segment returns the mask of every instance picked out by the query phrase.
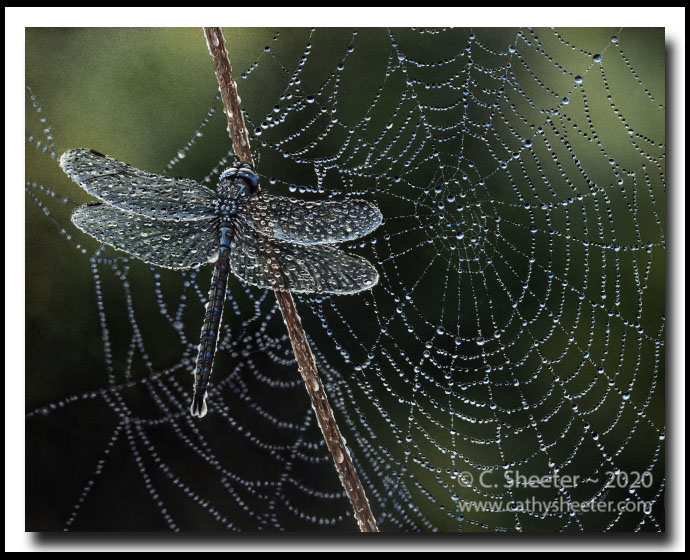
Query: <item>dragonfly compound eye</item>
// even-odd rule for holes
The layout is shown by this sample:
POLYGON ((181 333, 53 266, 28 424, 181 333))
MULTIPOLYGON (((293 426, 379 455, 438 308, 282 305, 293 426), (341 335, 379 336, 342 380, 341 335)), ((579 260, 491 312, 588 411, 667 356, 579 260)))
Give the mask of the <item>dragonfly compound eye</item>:
POLYGON ((258 176, 250 164, 241 164, 240 167, 232 167, 225 170, 221 175, 219 180, 219 184, 228 187, 239 184, 242 188, 235 190, 235 198, 254 194, 258 190, 259 182, 258 176))
POLYGON ((243 168, 238 171, 236 175, 241 178, 246 180, 249 184, 251 192, 253 192, 257 189, 259 184, 259 180, 258 176, 254 170, 250 168, 243 168))

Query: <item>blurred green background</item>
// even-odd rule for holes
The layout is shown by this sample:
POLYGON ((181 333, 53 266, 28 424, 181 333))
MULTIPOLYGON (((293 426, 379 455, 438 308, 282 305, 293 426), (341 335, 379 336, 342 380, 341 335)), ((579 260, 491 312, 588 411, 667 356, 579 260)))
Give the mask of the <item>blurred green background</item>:
MULTIPOLYGON (((520 148, 518 139, 535 133, 528 126, 545 120, 525 99, 552 109, 560 100, 552 93, 572 91, 573 73, 586 75, 587 111, 577 93, 563 110, 571 129, 568 148, 548 131, 554 152, 539 152, 545 162, 555 153, 578 192, 586 192, 588 180, 611 189, 604 208, 583 204, 583 217, 554 210, 539 226, 594 243, 637 244, 637 235, 655 244, 649 258, 628 252, 604 263, 596 253, 585 262, 584 245, 542 236, 534 249, 523 229, 509 225, 529 223, 514 193, 543 194, 548 181, 562 198, 570 192, 558 167, 527 168, 535 187, 515 172, 512 187, 502 174, 488 176, 485 191, 467 190, 468 202, 480 201, 487 216, 500 215, 504 223, 491 226, 497 268, 508 266, 524 275, 525 258, 500 243, 503 236, 586 292, 588 301, 616 301, 621 315, 648 335, 637 341, 629 328, 582 305, 567 289, 554 288, 548 303, 578 340, 572 345, 558 332, 542 347, 557 369, 524 391, 546 410, 557 410, 558 394, 543 395, 557 374, 567 378, 578 370, 582 401, 596 410, 588 418, 592 425, 611 426, 606 450, 620 449, 615 463, 631 470, 654 463, 655 491, 664 472, 663 459, 650 457, 659 435, 622 405, 619 394, 605 395, 592 365, 580 366, 582 347, 621 379, 632 376, 635 405, 657 426, 664 426, 664 355, 653 339, 663 338, 664 260, 659 225, 664 226, 663 204, 664 74, 663 29, 564 29, 561 42, 548 31, 538 30, 544 52, 554 54, 555 62, 518 42, 536 82, 523 64, 512 67, 526 95, 511 97, 520 119, 504 104, 504 120, 494 119, 498 135, 507 143, 491 152, 470 129, 462 141, 429 142, 419 158, 438 150, 438 161, 460 168, 470 159, 480 177, 497 168, 496 154, 520 148), (603 150, 630 171, 647 164, 649 185, 624 177, 621 189, 603 150), (590 56, 613 48, 609 37, 618 33, 628 64, 618 56, 604 59, 605 81, 590 56), (588 176, 586 181, 570 157, 572 148, 588 176), (617 113, 642 137, 628 135, 617 113)), ((107 373, 93 276, 87 257, 60 233, 60 227, 91 255, 99 245, 73 228, 69 219, 73 206, 48 199, 49 217, 27 196, 26 213, 26 284, 27 531, 63 530, 90 480, 96 479, 71 529, 85 531, 170 530, 169 514, 182 530, 273 529, 273 515, 287 530, 322 530, 308 518, 310 514, 337 520, 326 529, 356 531, 345 500, 316 498, 302 492, 290 497, 295 510, 270 505, 270 495, 219 494, 216 472, 180 441, 189 428, 124 426, 116 413, 122 394, 141 417, 161 415, 137 385, 122 387, 147 376, 147 359, 156 371, 171 367, 170 374, 191 392, 189 376, 180 365, 182 347, 169 324, 158 316, 150 268, 134 261, 127 276, 137 325, 149 354, 130 358, 131 325, 122 280, 100 266, 100 277, 115 369, 107 373), (208 499, 225 521, 218 521, 189 503, 208 499), (146 447, 152 445, 173 474, 155 469, 146 447), (115 380, 118 395, 102 391, 115 380), (34 413, 53 403, 57 409, 34 413)), ((171 173, 202 180, 231 149, 220 107, 198 139, 194 134, 211 107, 218 86, 201 29, 26 29, 26 78, 52 129, 58 154, 75 147, 89 147, 143 169, 160 173, 192 137, 196 143, 171 173)), ((282 142, 285 152, 320 138, 304 159, 333 155, 339 145, 338 130, 368 122, 356 133, 361 142, 374 142, 392 123, 392 154, 416 140, 405 120, 407 105, 399 101, 407 80, 414 79, 422 102, 441 108, 457 101, 458 88, 430 86, 458 76, 465 61, 451 62, 468 41, 469 29, 426 35, 395 29, 396 49, 409 54, 409 72, 386 74, 393 51, 388 30, 304 29, 224 28, 243 106, 256 127, 272 112, 286 90, 315 95, 314 111, 288 115, 283 126, 265 129, 253 144, 282 142), (337 115, 342 126, 321 140, 319 127, 302 130, 324 107, 337 115), (338 106, 320 104, 336 79, 338 106), (311 43, 307 63, 294 75, 307 43, 311 43), (415 65, 415 61, 445 61, 445 66, 415 65)), ((402 427, 410 410, 379 387, 372 401, 364 397, 354 363, 366 361, 361 349, 377 339, 382 319, 392 315, 432 253, 453 254, 445 238, 437 243, 382 267, 384 279, 371 298, 337 302, 350 329, 332 318, 335 333, 327 334, 318 315, 300 306, 307 331, 335 373, 335 405, 346 418, 364 418, 379 440, 363 446, 347 421, 342 428, 365 467, 374 512, 385 520, 384 505, 392 510, 382 530, 425 529, 420 517, 441 530, 458 530, 450 491, 437 482, 452 470, 448 457, 428 441, 456 447, 455 430, 479 438, 493 436, 459 417, 452 431, 449 418, 426 424, 428 442, 414 442, 412 463, 406 463, 404 437, 377 410, 376 402, 402 427), (405 463, 413 504, 402 505, 388 498, 405 463), (379 463, 366 452, 384 449, 396 459, 379 463), (412 523, 397 508, 414 512, 412 523), (441 472, 424 467, 425 458, 441 472)), ((433 211, 415 207, 415 199, 430 206, 439 172, 432 159, 399 184, 392 178, 406 175, 405 158, 372 166, 371 171, 385 176, 377 182, 357 173, 351 180, 329 169, 330 189, 373 194, 388 221, 378 233, 379 250, 368 245, 359 252, 373 259, 425 243, 429 223, 444 227, 433 211), (383 241, 382 235, 410 231, 383 241)), ((247 433, 256 431, 276 445, 295 446, 295 432, 264 434, 271 426, 246 407, 236 388, 224 398, 241 429, 210 417, 199 429, 216 450, 225 447, 221 464, 233 473, 273 480, 281 475, 272 452, 249 445, 247 433)), ((413 338, 402 323, 391 323, 387 351, 419 358, 436 325, 469 339, 488 316, 454 318, 460 302, 445 296, 446 267, 430 268, 407 319, 417 328, 413 338)), ((291 364, 279 367, 258 350, 253 360, 295 385, 274 393, 249 395, 278 418, 302 423, 311 410, 291 364)), ((289 159, 267 146, 258 150, 263 189, 289 195, 289 185, 316 185, 315 170, 296 153, 289 159)), ((81 204, 91 199, 62 173, 56 161, 26 142, 27 178, 81 204)), ((553 421, 550 436, 563 431, 563 451, 581 449, 571 468, 586 473, 601 462, 601 452, 591 440, 582 441, 581 416, 572 431, 553 421)), ((515 41, 515 29, 475 30, 483 46, 472 51, 475 64, 500 68, 507 45, 515 41)), ((408 398, 412 364, 396 365, 383 354, 376 357, 378 378, 408 398)), ((339 492, 339 483, 330 464, 318 461, 293 476, 324 492, 339 492)), ((514 515, 479 515, 462 530, 515 529, 514 515)), ((520 290, 516 285, 486 287, 496 298, 495 322, 507 321, 511 308, 500 297, 520 290)), ((239 329, 253 304, 233 281, 241 313, 223 315, 228 328, 239 329)), ((191 341, 197 336, 204 312, 196 299, 185 313, 185 332, 191 341)), ((470 462, 501 464, 494 450, 465 442, 470 462)), ((182 292, 183 282, 177 273, 163 272, 160 277, 170 303, 182 292)), ((460 111, 429 115, 439 139, 444 126, 458 126, 460 111)), ((522 530, 553 530, 564 526, 564 520, 522 520, 522 530)), ((509 454, 538 445, 534 440, 505 437, 503 451, 509 454)), ((42 126, 27 96, 27 133, 40 139, 42 126)), ((464 380, 480 381, 482 363, 464 344, 460 351, 477 373, 464 380)), ((585 530, 604 530, 612 515, 590 516, 583 523, 585 530)), ((350 170, 363 161, 351 146, 336 159, 350 170)), ((234 369, 238 356, 221 354, 214 375, 234 369)), ((467 113, 481 123, 490 112, 474 99, 467 113)), ((540 319, 529 331, 536 341, 548 330, 549 321, 540 319)), ((531 340, 518 336, 509 352, 522 356, 531 340)), ((534 293, 544 292, 545 277, 535 272, 530 281, 534 293)), ((527 297, 520 308, 525 317, 538 308, 538 301, 527 297)), ((636 529, 639 518, 623 519, 613 530, 636 529)), ((319 432, 310 424, 303 437, 318 446, 319 432)), ((281 322, 272 316, 267 331, 280 338, 281 322)), ((440 338, 433 344, 452 353, 453 338, 440 338)), ((207 293, 207 270, 201 270, 198 287, 207 293)), ((653 511, 663 527, 663 498, 653 511)), ((260 308, 267 314, 273 298, 270 294, 260 308)), ((432 387, 419 399, 435 401, 432 387)), ((442 381, 443 367, 428 374, 442 381)), ((469 416, 487 414, 469 407, 469 416)), ((468 268, 458 282, 468 282, 468 268)), ((492 79, 478 85, 496 87, 492 79)), ((525 363, 523 372, 539 366, 525 363)))

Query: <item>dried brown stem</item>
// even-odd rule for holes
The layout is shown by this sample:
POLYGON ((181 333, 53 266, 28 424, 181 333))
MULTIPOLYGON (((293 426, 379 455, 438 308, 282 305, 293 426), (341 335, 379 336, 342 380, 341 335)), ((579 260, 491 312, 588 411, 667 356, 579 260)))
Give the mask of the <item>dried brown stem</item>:
MULTIPOLYGON (((341 481, 354 510, 354 515, 362 532, 379 532, 365 493, 343 438, 338 428, 317 370, 316 363, 290 292, 276 289, 274 292, 286 326, 298 367, 306 386, 317 420, 341 481)), ((241 111, 240 100, 232 73, 224 38, 221 29, 216 27, 206 27, 204 31, 213 60, 235 153, 242 162, 253 164, 247 131, 241 111)), ((268 247, 266 253, 275 254, 268 247)))
POLYGON ((213 59, 217 79, 228 123, 228 128, 233 144, 235 153, 240 160, 253 166, 253 161, 250 149, 247 129, 244 124, 236 83, 233 77, 225 41, 221 28, 215 27, 205 27, 204 30, 209 50, 213 59))

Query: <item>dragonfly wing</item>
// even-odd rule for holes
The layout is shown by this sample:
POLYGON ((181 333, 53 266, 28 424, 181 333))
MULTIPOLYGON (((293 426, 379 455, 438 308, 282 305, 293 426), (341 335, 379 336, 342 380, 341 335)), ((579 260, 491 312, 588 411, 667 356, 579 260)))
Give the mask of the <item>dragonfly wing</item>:
POLYGON ((89 193, 106 203, 127 212, 163 220, 205 220, 213 215, 216 196, 212 190, 190 179, 168 177, 140 170, 110 157, 85 148, 78 148, 66 152, 61 156, 60 164, 65 173, 89 193))
POLYGON ((101 242, 131 255, 145 262, 158 266, 175 269, 193 268, 217 260, 217 244, 212 222, 191 221, 175 222, 158 220, 122 211, 115 207, 100 203, 89 203, 78 208, 72 215, 72 221, 81 230, 101 242))
POLYGON ((307 245, 293 244, 272 238, 257 231, 245 223, 237 222, 230 254, 231 269, 236 276, 247 283, 261 288, 287 291, 332 294, 352 294, 374 287, 378 281, 378 273, 372 264, 364 258, 348 254, 331 245, 307 245))
POLYGON ((269 230, 275 238, 295 244, 329 244, 352 240, 364 236, 378 227, 382 221, 382 215, 378 208, 371 203, 363 200, 321 201, 308 201, 264 194, 252 198, 246 203, 251 217, 247 220, 256 230, 263 231, 269 230))

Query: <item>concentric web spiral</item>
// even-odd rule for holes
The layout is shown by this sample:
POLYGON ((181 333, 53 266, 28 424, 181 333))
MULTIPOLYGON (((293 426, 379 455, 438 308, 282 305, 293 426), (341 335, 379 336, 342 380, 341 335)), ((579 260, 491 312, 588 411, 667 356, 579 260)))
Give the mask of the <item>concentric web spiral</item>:
MULTIPOLYGON (((354 296, 294 296, 326 388, 382 531, 664 531, 664 360, 665 174, 663 29, 481 29, 251 30, 256 41, 248 46, 225 30, 264 191, 307 199, 366 199, 380 207, 385 222, 371 236, 342 246, 374 263, 381 279, 373 290, 354 296)), ((357 528, 312 413, 273 294, 232 280, 205 420, 188 416, 192 371, 210 278, 210 267, 181 272, 157 269, 94 242, 72 227, 69 214, 87 198, 59 172, 60 153, 83 144, 125 161, 127 155, 108 151, 81 128, 81 141, 51 128, 51 90, 40 91, 34 81, 27 90, 28 161, 39 162, 27 170, 27 530, 353 531, 357 528)), ((203 180, 210 188, 233 159, 218 98, 178 143, 165 173, 203 180), (205 172, 187 171, 190 159, 205 172)), ((202 62, 207 55, 200 30, 192 48, 202 62)), ((207 59, 209 103, 214 94, 212 64, 207 59)), ((116 82, 124 91, 134 79, 116 82)))

